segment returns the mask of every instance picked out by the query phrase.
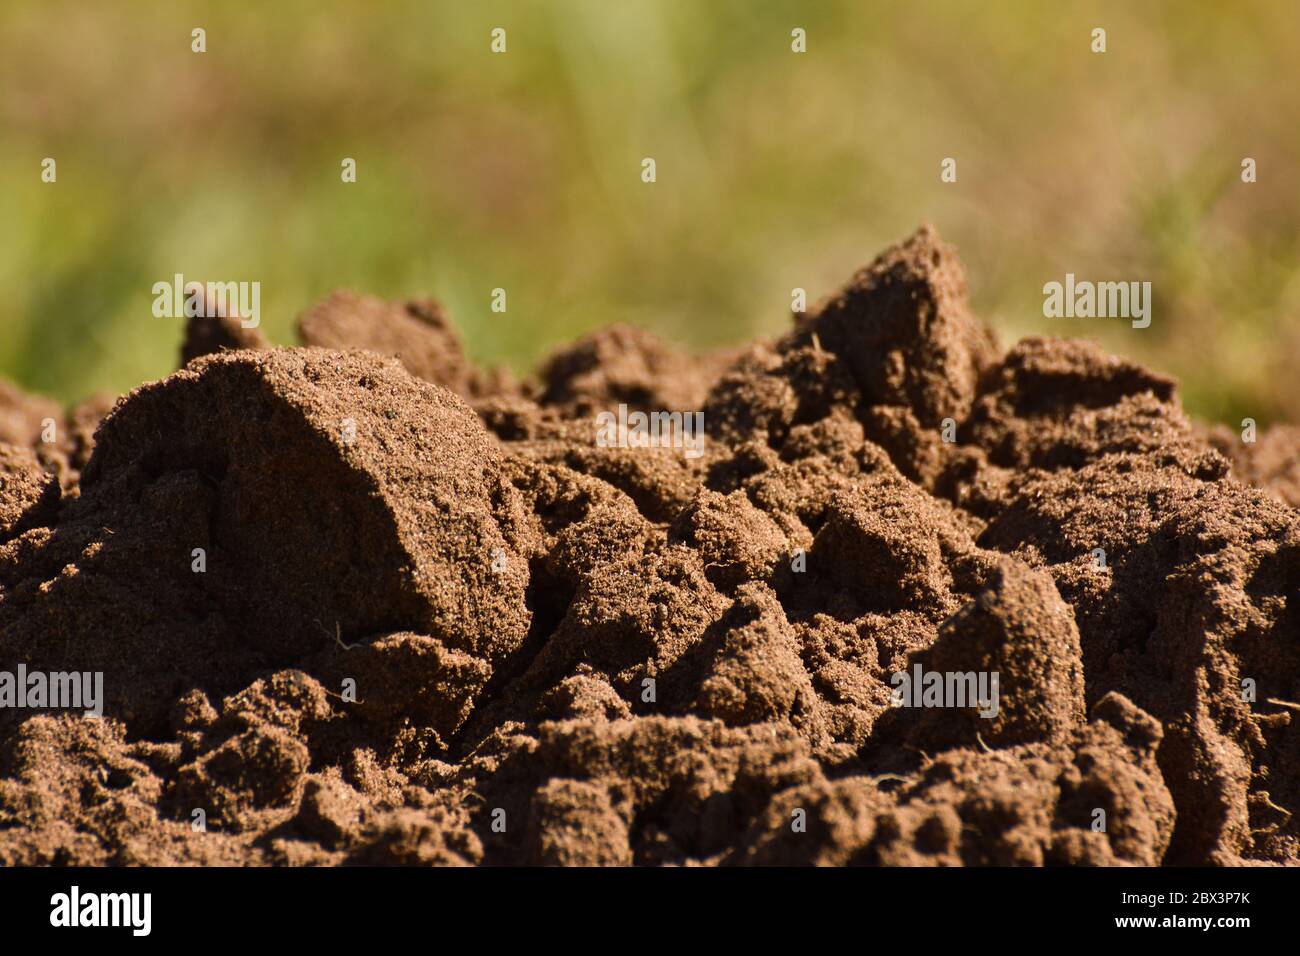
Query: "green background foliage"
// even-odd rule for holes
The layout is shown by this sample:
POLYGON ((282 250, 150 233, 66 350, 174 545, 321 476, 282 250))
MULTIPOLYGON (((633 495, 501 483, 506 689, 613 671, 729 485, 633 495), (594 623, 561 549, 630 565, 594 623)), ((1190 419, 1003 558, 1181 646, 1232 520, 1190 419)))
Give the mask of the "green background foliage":
POLYGON ((625 320, 696 348, 782 332, 795 285, 816 299, 926 219, 962 253, 975 307, 1007 343, 1025 334, 1082 335, 1179 377, 1188 406, 1211 420, 1292 418, 1300 366, 1300 187, 1300 6, 1292 2, 801 2, 726 0, 568 0, 564 2, 51 2, 0 2, 0 374, 68 401, 160 377, 174 369, 182 322, 152 317, 152 283, 171 278, 261 281, 263 331, 288 344, 298 312, 337 286, 390 296, 430 294, 447 303, 473 357, 528 369, 550 349, 598 325, 625 320), (1155 297, 1152 327, 1133 331, 1123 319, 1044 319, 1042 285, 1069 272, 1087 280, 1151 280, 1155 297), (40 160, 58 159, 58 184, 40 183, 40 160), (508 289, 508 314, 490 312, 490 289, 508 289), (490 53, 489 31, 507 28, 508 53, 490 53), (940 183, 939 162, 957 158, 958 183, 940 183), (808 54, 790 52, 790 30, 807 29, 808 54), (359 182, 340 183, 342 158, 357 159, 359 182), (1258 160, 1259 183, 1241 183, 1240 161, 1258 160), (1108 30, 1108 52, 1091 53, 1090 30, 1108 30), (192 28, 206 28, 208 53, 190 52, 192 28), (658 182, 641 183, 640 161, 656 158, 658 182))

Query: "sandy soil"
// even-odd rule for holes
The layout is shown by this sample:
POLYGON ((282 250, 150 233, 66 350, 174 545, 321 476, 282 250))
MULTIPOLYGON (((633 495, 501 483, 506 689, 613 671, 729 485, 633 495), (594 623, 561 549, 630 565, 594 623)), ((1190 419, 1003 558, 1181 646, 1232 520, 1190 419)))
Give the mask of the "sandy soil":
POLYGON ((635 328, 609 328, 553 356, 529 382, 471 364, 445 311, 432 300, 393 303, 341 291, 302 317, 302 348, 276 350, 232 318, 191 319, 180 372, 115 400, 102 396, 69 411, 0 385, 0 672, 103 672, 103 718, 47 707, 0 706, 0 864, 1227 864, 1300 862, 1300 432, 1279 427, 1253 443, 1188 421, 1171 380, 1074 340, 1028 338, 1004 352, 966 304, 964 274, 951 249, 926 227, 860 271, 779 339, 726 354, 684 355, 635 328), (705 414, 705 451, 602 444, 597 415, 638 410, 705 414), (998 676, 997 706, 898 706, 896 676, 920 672, 998 676))

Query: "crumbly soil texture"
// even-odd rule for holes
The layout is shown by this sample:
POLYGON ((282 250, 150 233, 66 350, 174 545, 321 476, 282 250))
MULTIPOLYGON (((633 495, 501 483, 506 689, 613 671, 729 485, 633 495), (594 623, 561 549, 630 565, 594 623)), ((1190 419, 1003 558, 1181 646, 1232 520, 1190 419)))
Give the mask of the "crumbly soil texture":
POLYGON ((177 373, 115 399, 103 395, 71 409, 0 386, 0 864, 495 865, 1186 865, 1297 864, 1300 848, 1300 431, 1280 425, 1250 441, 1188 420, 1171 379, 1072 339, 1028 338, 1005 351, 969 308, 961 264, 926 226, 854 275, 776 340, 704 357, 683 353, 632 327, 608 328, 559 351, 528 381, 471 363, 445 310, 433 300, 392 302, 340 291, 302 316, 299 348, 275 348, 233 316, 191 319, 177 373), (702 411, 707 438, 698 456, 675 442, 604 441, 599 415, 702 411), (35 674, 102 674, 102 717, 49 698, 17 706, 13 681, 35 674), (997 697, 920 699, 897 694, 899 673, 997 677, 997 697))

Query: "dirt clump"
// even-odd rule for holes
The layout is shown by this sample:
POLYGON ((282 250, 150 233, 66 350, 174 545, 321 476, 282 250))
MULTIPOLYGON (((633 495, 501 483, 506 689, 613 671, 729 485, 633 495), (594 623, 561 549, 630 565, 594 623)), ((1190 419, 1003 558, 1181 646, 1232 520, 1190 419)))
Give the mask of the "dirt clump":
POLYGON ((0 541, 6 541, 31 527, 50 523, 57 513, 60 491, 57 479, 45 469, 34 453, 23 447, 0 443, 0 541))
POLYGON ((1212 445, 1232 463, 1233 477, 1242 482, 1266 490, 1293 507, 1300 507, 1300 425, 1276 424, 1254 437, 1252 441, 1244 441, 1240 431, 1234 431, 1224 426, 1217 426, 1209 431, 1208 438, 1212 445))
POLYGON ((927 226, 871 263, 774 341, 695 358, 630 327, 608 328, 556 353, 526 382, 474 366, 440 305, 336 293, 301 318, 301 348, 278 348, 230 319, 191 319, 178 372, 109 403, 101 396, 68 412, 5 387, 0 404, 0 864, 515 865, 1056 865, 1300 863, 1300 511, 1296 510, 1293 427, 1277 426, 1253 444, 1186 418, 1173 380, 1074 340, 1030 337, 1004 352, 967 304, 965 276, 954 252, 927 226), (55 699, 3 696, 22 673, 102 675, 102 718, 55 699), (695 411, 703 412, 702 446, 674 441, 695 411), (625 416, 612 441, 601 413, 625 416))
POLYGON ((199 314, 188 318, 180 356, 180 366, 184 366, 196 358, 230 349, 265 349, 270 347, 269 342, 256 327, 248 327, 240 317, 232 315, 205 315, 199 314))
POLYGON ((539 403, 562 410, 567 417, 584 417, 625 404, 634 409, 658 409, 674 410, 699 409, 712 381, 735 357, 729 352, 698 356, 670 347, 645 330, 625 325, 614 325, 598 331, 555 353, 540 369, 539 403))
POLYGON ((398 360, 412 376, 448 389, 466 398, 509 391, 512 384, 507 374, 502 370, 482 371, 469 361, 445 309, 437 302, 427 299, 392 302, 340 289, 305 312, 299 321, 299 335, 303 345, 334 349, 364 349, 398 360))

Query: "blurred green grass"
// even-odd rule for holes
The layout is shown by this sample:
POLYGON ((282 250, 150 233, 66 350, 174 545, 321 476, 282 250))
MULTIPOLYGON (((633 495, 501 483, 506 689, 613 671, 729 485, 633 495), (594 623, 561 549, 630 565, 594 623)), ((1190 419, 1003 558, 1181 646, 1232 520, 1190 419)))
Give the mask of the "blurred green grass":
POLYGON ((1300 355, 1300 124, 1300 5, 1288 2, 909 3, 638 0, 525 3, 53 3, 0 3, 0 374, 70 402, 97 390, 122 391, 174 369, 181 322, 153 317, 151 285, 178 272, 191 279, 261 281, 263 330, 287 344, 298 312, 339 285, 389 296, 428 293, 447 303, 473 357, 527 369, 550 349, 600 324, 625 320, 698 348, 784 330, 793 286, 817 298, 923 220, 933 221, 966 261, 976 310, 1009 342, 1024 334, 1079 334, 1180 377, 1187 406, 1210 420, 1294 418, 1300 355), (1041 286, 1069 271, 1082 278, 1152 280, 1156 300, 1152 328, 1134 331, 1122 320, 1045 320, 1041 286), (1259 183, 1239 182, 1242 157, 1258 160, 1259 183), (490 53, 489 30, 507 28, 508 53, 490 53), (808 54, 790 53, 792 27, 808 30, 808 54), (58 184, 39 182, 44 156, 58 159, 58 184), (1108 53, 1090 53, 1092 27, 1108 29, 1108 53), (957 158, 958 182, 940 183, 939 161, 957 158), (342 158, 358 160, 358 183, 340 183, 342 158), (640 160, 656 158, 658 182, 640 182, 640 160), (494 287, 508 290, 508 313, 489 310, 494 287), (206 29, 208 53, 190 52, 192 28, 206 29))

